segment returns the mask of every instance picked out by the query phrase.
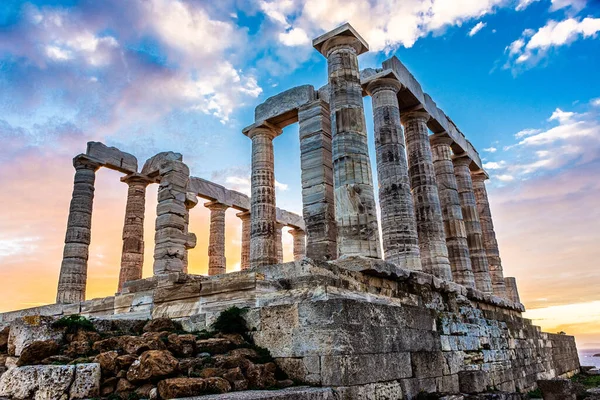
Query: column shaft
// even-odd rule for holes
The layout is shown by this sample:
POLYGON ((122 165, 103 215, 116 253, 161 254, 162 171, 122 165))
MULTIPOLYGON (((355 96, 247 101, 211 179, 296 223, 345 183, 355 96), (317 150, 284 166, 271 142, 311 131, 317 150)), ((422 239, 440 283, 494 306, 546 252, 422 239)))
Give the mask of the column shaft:
POLYGON ((215 202, 211 202, 204 205, 210 210, 210 228, 208 254, 209 258, 208 276, 223 274, 226 272, 225 241, 225 214, 228 206, 215 202))
POLYGON ((303 260, 306 256, 306 250, 307 252, 306 243, 306 234, 302 229, 296 228, 289 231, 293 238, 293 249, 294 261, 299 261, 303 260))
POLYGON ((241 250, 240 268, 243 270, 250 268, 250 212, 247 211, 236 214, 241 220, 242 224, 241 250))
POLYGON ((277 263, 283 263, 283 249, 282 234, 282 230, 285 225, 278 223, 276 223, 276 247, 277 259, 277 263))
POLYGON ((441 136, 436 134, 431 137, 433 160, 436 175, 436 179, 444 223, 444 228, 446 235, 446 242, 454 281, 464 286, 474 288, 475 286, 465 225, 463 218, 461 205, 452 158, 452 150, 450 146, 452 139, 446 136, 441 136))
POLYGON ((248 135, 252 141, 251 201, 251 228, 250 261, 251 267, 276 264, 277 260, 276 237, 276 208, 275 187, 274 166, 273 139, 280 132, 268 127, 259 127, 249 130, 248 135))
POLYGON ((308 237, 306 247, 307 256, 312 259, 322 261, 337 259, 337 229, 336 225, 334 201, 331 126, 331 119, 329 109, 329 105, 322 100, 318 100, 301 107, 298 112, 301 160, 303 212, 303 216, 308 237))
POLYGON ((415 209, 422 265, 424 271, 446 280, 452 280, 452 274, 447 249, 441 208, 432 157, 432 152, 428 135, 428 129, 426 124, 429 118, 428 114, 424 112, 410 112, 402 115, 402 122, 405 129, 410 180, 415 209))
POLYGON ((371 167, 367 142, 367 136, 356 46, 356 39, 349 37, 334 37, 327 45, 328 77, 330 92, 330 98, 332 133, 332 149, 334 180, 335 210, 338 232, 338 254, 346 256, 357 255, 380 258, 380 245, 371 167))
POLYGON ((490 206, 486 189, 485 182, 487 178, 484 173, 472 174, 473 185, 477 208, 482 230, 483 242, 489 265, 489 269, 494 295, 506 298, 507 296, 505 283, 499 250, 493 223, 490 206))
POLYGON ((128 191, 123 232, 123 243, 118 288, 118 292, 121 292, 125 282, 141 279, 144 259, 144 232, 145 200, 146 188, 150 181, 149 179, 139 174, 131 174, 120 180, 128 184, 128 191))
POLYGON ((453 160, 459 194, 461 202, 463 217, 465 224, 473 273, 475 280, 475 285, 477 289, 485 293, 492 294, 492 288, 487 257, 483 242, 482 232, 477 209, 469 167, 471 160, 466 156, 455 157, 453 160))
POLYGON ((85 294, 87 279, 87 265, 89 253, 89 246, 91 239, 91 225, 94 193, 95 173, 101 164, 93 161, 83 154, 74 158, 73 162, 76 170, 74 180, 74 187, 69 211, 63 256, 59 278, 56 303, 77 303, 85 300, 85 294))
POLYGON ((404 136, 401 125, 397 93, 402 87, 396 80, 385 78, 374 80, 368 85, 367 90, 372 97, 374 121, 376 156, 379 187, 379 197, 381 212, 382 239, 385 259, 402 267, 414 270, 422 270, 415 214, 408 173, 404 136))

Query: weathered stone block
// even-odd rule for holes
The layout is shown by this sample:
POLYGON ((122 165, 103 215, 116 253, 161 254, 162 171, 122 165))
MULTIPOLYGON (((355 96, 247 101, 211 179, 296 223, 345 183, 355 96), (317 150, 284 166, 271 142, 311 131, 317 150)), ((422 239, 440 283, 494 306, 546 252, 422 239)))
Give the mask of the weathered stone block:
POLYGON ((322 384, 334 386, 357 385, 384 381, 390 381, 410 377, 412 373, 410 361, 410 354, 406 352, 400 353, 372 354, 357 355, 321 356, 321 368, 322 384))
POLYGON ((285 91, 269 98, 255 108, 255 121, 267 121, 276 124, 281 127, 285 126, 296 121, 298 108, 307 103, 315 100, 316 98, 314 87, 310 85, 303 85, 285 91))
POLYGON ((137 171, 137 159, 133 155, 121 151, 114 147, 108 147, 102 143, 98 142, 88 142, 86 154, 91 157, 101 162, 105 167, 119 171, 127 174, 136 173, 137 171))

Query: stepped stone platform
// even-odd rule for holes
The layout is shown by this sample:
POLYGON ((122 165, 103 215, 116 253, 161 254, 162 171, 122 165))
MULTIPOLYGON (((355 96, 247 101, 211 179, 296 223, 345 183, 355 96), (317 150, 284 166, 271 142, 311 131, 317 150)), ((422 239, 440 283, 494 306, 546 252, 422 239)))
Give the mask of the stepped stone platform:
MULTIPOLYGON (((0 314, 0 328, 27 315, 57 316, 75 314, 104 319, 138 319, 167 317, 179 320, 187 331, 206 329, 221 311, 233 305, 249 308, 246 318, 256 344, 269 350, 279 366, 293 380, 310 385, 331 388, 339 398, 415 398, 420 392, 453 393, 481 393, 493 390, 525 393, 536 388, 536 380, 572 376, 579 371, 579 362, 573 336, 545 333, 522 316, 523 305, 417 271, 405 270, 385 261, 360 257, 350 257, 330 262, 316 262, 308 259, 208 277, 183 274, 170 274, 126 283, 122 292, 116 296, 70 304, 58 304, 0 314)), ((310 398, 330 398, 327 391, 314 391, 310 398)), ((238 398, 259 398, 247 393, 238 398)))

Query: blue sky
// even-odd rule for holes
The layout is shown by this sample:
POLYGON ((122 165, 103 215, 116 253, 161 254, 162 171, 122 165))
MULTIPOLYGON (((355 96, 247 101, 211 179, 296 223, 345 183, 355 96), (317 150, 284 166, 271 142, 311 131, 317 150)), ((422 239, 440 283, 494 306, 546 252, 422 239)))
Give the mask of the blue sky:
MULTIPOLYGON (((254 107, 270 96, 296 85, 311 84, 318 88, 326 83, 326 60, 311 47, 311 39, 349 20, 368 42, 372 51, 360 57, 361 68, 380 66, 382 60, 396 55, 480 152, 491 178, 488 184, 506 271, 520 278, 523 298, 534 308, 599 301, 600 295, 585 282, 600 282, 595 241, 600 240, 598 203, 600 174, 600 2, 589 0, 354 0, 237 0, 209 1, 159 0, 103 1, 4 1, 0 8, 0 186, 4 188, 1 204, 36 204, 37 213, 23 209, 18 215, 26 222, 15 224, 15 210, 0 209, 0 275, 22 267, 13 258, 22 255, 21 241, 34 242, 40 252, 64 229, 63 209, 70 196, 71 160, 91 140, 99 140, 136 155, 141 162, 159 151, 180 151, 194 174, 242 191, 249 191, 250 142, 240 131, 253 122, 254 107)), ((301 212, 298 128, 290 125, 275 142, 278 206, 301 212)), ((365 98, 365 110, 373 148, 370 98, 365 98)))

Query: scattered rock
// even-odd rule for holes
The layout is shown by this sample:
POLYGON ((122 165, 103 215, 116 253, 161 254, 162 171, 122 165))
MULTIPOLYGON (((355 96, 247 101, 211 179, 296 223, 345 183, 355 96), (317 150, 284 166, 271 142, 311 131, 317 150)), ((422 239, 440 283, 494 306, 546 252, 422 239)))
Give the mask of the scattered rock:
POLYGON ((142 398, 148 398, 150 397, 150 393, 154 388, 155 390, 155 386, 151 384, 144 384, 135 390, 135 393, 142 398))
POLYGON ((101 368, 102 374, 104 376, 110 376, 115 374, 118 370, 117 365, 117 360, 119 356, 118 351, 110 351, 99 354, 95 357, 94 362, 99 364, 101 368))
POLYGON ((149 350, 165 350, 166 347, 162 340, 158 340, 153 338, 132 336, 123 336, 120 338, 120 342, 122 350, 129 354, 141 354, 149 350))
POLYGON ((189 376, 193 374, 195 370, 201 368, 204 363, 203 359, 197 358, 186 358, 179 360, 179 366, 178 368, 180 372, 189 376))
POLYGON ((104 380, 101 385, 100 391, 100 395, 103 396, 107 396, 115 392, 117 383, 118 383, 118 378, 114 377, 110 377, 110 378, 104 380))
POLYGON ((222 377, 225 373, 227 371, 221 368, 217 368, 207 367, 209 368, 205 368, 200 371, 198 376, 202 378, 218 377, 222 377))
POLYGON ((249 366, 253 365, 253 363, 243 356, 239 355, 232 355, 226 354, 228 355, 218 355, 212 358, 216 367, 227 369, 235 368, 236 367, 240 367, 243 371, 247 370, 249 366))
POLYGON ((209 378, 205 379, 201 378, 174 378, 161 381, 158 385, 158 392, 161 397, 165 399, 169 399, 183 397, 214 393, 225 393, 231 391, 231 386, 228 381, 222 378, 209 378))
POLYGON ((264 389, 274 387, 277 383, 275 376, 276 367, 274 363, 270 363, 266 364, 253 364, 248 367, 246 373, 246 377, 248 381, 250 389, 264 389))
POLYGON ((131 365, 137 360, 137 357, 127 354, 117 357, 116 362, 116 370, 128 370, 131 365))
POLYGON ((42 341, 35 341, 28 344, 22 349, 21 354, 17 362, 17 366, 31 365, 40 364, 42 360, 46 359, 46 358, 57 354, 59 350, 59 345, 53 340, 46 340, 42 341))
POLYGON ((237 391, 246 390, 248 387, 248 382, 245 378, 242 372, 241 368, 237 367, 231 369, 224 373, 222 377, 228 381, 232 385, 233 390, 237 391))
POLYGON ((122 378, 118 380, 115 391, 117 393, 130 392, 135 390, 136 386, 127 380, 122 378))
POLYGON ((177 356, 188 357, 193 356, 196 352, 197 347, 196 342, 196 336, 191 334, 180 335, 174 334, 170 334, 168 337, 167 349, 177 356))
POLYGON ((132 382, 136 383, 145 382, 152 380, 156 380, 167 377, 175 372, 178 366, 178 361, 170 352, 158 350, 149 350, 142 354, 139 360, 137 360, 132 364, 127 373, 127 379, 132 382))
POLYGON ((111 351, 116 350, 121 348, 120 337, 109 337, 109 338, 95 342, 92 347, 93 350, 97 352, 102 353, 111 351))
POLYGON ((23 349, 29 344, 35 341, 53 340, 59 343, 63 341, 64 329, 56 329, 51 326, 55 320, 53 317, 31 316, 26 316, 11 322, 11 326, 8 339, 7 349, 9 355, 19 357, 23 349))
POLYGON ((1 330, 0 331, 0 352, 6 352, 8 347, 8 342, 10 327, 8 326, 1 330))
POLYGON ((294 382, 290 379, 284 379, 286 380, 281 380, 277 381, 276 387, 281 389, 293 386, 294 384, 294 382))
POLYGON ((231 340, 223 338, 211 338, 207 339, 197 340, 196 342, 197 352, 206 352, 212 354, 222 354, 227 352, 235 348, 236 346, 231 340))
POLYGON ((172 320, 168 318, 158 318, 149 321, 144 325, 143 330, 145 332, 156 332, 167 331, 171 332, 176 330, 177 328, 172 320))
POLYGON ((539 380, 537 383, 539 388, 542 393, 544 400, 577 400, 577 392, 574 384, 571 380, 565 379, 554 379, 552 380, 539 380))
POLYGON ((69 364, 72 360, 70 357, 62 355, 56 355, 48 357, 41 361, 41 364, 48 365, 54 365, 61 364, 65 365, 69 364))

